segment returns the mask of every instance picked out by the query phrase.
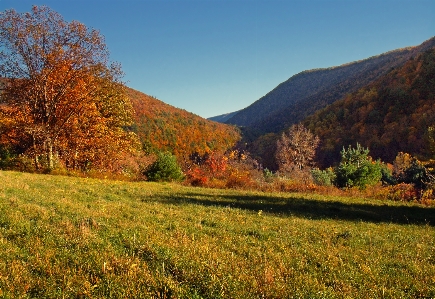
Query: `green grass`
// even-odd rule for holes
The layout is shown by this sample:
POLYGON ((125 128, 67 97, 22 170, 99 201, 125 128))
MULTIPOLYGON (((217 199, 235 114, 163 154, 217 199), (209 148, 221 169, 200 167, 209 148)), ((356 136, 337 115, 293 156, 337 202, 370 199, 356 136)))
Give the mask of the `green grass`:
POLYGON ((435 208, 412 204, 356 198, 332 197, 309 194, 261 193, 242 191, 193 188, 172 184, 120 182, 0 171, 0 298, 422 298, 435 297, 435 208))

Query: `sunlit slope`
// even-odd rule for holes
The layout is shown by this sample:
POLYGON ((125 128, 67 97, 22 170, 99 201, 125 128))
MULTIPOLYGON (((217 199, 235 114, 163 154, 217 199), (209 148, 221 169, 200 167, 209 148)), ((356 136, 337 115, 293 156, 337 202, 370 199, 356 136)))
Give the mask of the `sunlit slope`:
POLYGON ((232 126, 205 119, 184 110, 176 108, 148 95, 132 89, 128 89, 128 95, 132 102, 135 113, 134 117, 135 123, 132 129, 137 133, 145 149, 149 151, 158 150, 165 150, 170 151, 178 155, 188 155, 194 152, 203 153, 207 151, 220 151, 225 150, 234 145, 236 141, 240 139, 239 132, 232 126))

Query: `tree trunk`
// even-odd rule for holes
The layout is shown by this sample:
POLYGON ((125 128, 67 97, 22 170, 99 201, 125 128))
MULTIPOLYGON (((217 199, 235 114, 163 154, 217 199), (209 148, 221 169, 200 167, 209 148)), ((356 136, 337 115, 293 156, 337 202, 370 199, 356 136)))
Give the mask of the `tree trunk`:
POLYGON ((39 162, 37 149, 36 142, 36 138, 34 134, 32 134, 33 149, 34 153, 34 157, 35 169, 38 170, 39 170, 39 162))
POLYGON ((47 138, 46 143, 46 150, 48 166, 48 169, 51 170, 54 168, 53 155, 53 146, 51 138, 47 138))

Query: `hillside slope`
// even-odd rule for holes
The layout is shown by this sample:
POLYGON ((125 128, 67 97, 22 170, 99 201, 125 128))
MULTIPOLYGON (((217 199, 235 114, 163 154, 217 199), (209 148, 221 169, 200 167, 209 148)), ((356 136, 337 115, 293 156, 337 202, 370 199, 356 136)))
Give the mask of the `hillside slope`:
POLYGON ((238 113, 240 111, 235 111, 237 112, 233 112, 220 115, 208 118, 210 120, 222 123, 224 123, 238 113))
POLYGON ((323 108, 350 93, 372 82, 388 72, 393 68, 399 67, 412 57, 421 53, 435 45, 435 37, 418 46, 396 50, 363 60, 336 67, 305 71, 294 76, 279 85, 266 95, 248 107, 238 112, 225 123, 249 127, 257 136, 269 132, 278 132, 295 123, 299 122, 319 109, 323 108))
POLYGON ((204 119, 194 114, 181 109, 176 108, 136 90, 128 88, 127 92, 133 106, 134 112, 134 123, 132 130, 137 133, 143 146, 146 151, 151 152, 157 150, 164 150, 172 152, 178 156, 188 155, 194 152, 203 153, 210 150, 217 151, 225 150, 232 146, 240 139, 240 135, 236 128, 232 126, 204 119))
POLYGON ((434 139, 435 119, 435 47, 409 61, 400 68, 393 70, 373 83, 366 86, 338 101, 305 120, 305 125, 322 139, 319 161, 324 165, 329 165, 336 159, 341 147, 358 142, 364 146, 370 148, 372 156, 391 163, 399 151, 406 152, 417 156, 423 160, 435 157, 434 139))

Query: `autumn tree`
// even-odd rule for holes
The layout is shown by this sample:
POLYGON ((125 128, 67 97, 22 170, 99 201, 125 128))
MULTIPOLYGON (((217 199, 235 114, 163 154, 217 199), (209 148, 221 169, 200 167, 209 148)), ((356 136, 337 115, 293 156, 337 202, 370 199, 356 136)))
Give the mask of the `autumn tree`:
POLYGON ((316 149, 318 146, 320 141, 318 137, 313 134, 301 124, 292 125, 287 132, 282 133, 281 137, 277 142, 277 148, 275 156, 280 170, 286 172, 297 170, 301 170, 311 165, 314 158, 316 149))
POLYGON ((416 158, 407 153, 399 152, 395 159, 393 166, 394 168, 394 176, 398 183, 403 183, 412 184, 416 187, 420 189, 424 189, 428 187, 433 186, 435 179, 434 175, 425 167, 423 163, 416 158))
POLYGON ((118 155, 133 148, 136 137, 122 129, 131 123, 132 109, 121 80, 123 74, 119 65, 109 61, 109 54, 102 35, 96 30, 88 28, 77 21, 67 22, 57 13, 46 7, 33 6, 31 13, 20 14, 13 10, 6 10, 0 14, 0 74, 6 82, 1 98, 0 130, 3 135, 9 136, 9 141, 18 145, 23 154, 32 155, 36 168, 40 163, 40 158, 45 156, 49 170, 53 168, 55 155, 69 167, 76 168, 92 165, 105 166, 118 155))

